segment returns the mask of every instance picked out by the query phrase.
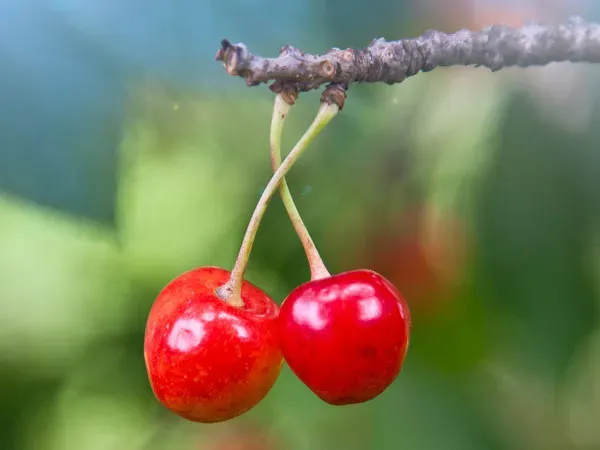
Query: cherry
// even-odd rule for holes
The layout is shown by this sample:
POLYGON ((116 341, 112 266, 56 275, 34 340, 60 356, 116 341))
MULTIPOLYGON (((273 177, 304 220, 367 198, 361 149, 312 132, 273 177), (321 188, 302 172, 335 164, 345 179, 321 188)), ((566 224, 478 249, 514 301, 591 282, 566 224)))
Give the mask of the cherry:
MULTIPOLYGON (((305 251, 311 272, 311 281, 296 288, 284 301, 281 307, 279 319, 279 330, 281 346, 284 357, 293 372, 319 397, 326 402, 335 405, 342 405, 365 402, 374 398, 383 392, 399 374, 407 351, 410 331, 410 313, 405 300, 390 282, 377 273, 367 270, 357 270, 331 276, 328 271, 296 207, 288 187, 283 178, 279 187, 282 200, 292 223, 305 251)), ((270 139, 272 167, 276 174, 280 172, 280 149, 283 124, 293 102, 280 93, 275 100, 270 139)))
POLYGON ((344 405, 366 402, 378 396, 390 385, 399 374, 408 348, 411 320, 407 303, 393 285, 381 275, 369 270, 354 270, 307 282, 293 290, 284 301, 280 309, 279 328, 281 347, 285 360, 298 378, 322 400, 333 405, 344 405))
POLYGON ((224 421, 238 416, 251 409, 267 395, 278 377, 283 361, 277 337, 277 320, 279 308, 267 294, 249 282, 243 281, 241 288, 242 305, 238 307, 222 299, 216 294, 216 290, 230 279, 230 272, 216 267, 201 267, 185 273, 173 280, 160 292, 152 307, 147 321, 144 348, 146 366, 152 390, 159 401, 167 408, 185 418, 196 422, 209 423, 224 421))

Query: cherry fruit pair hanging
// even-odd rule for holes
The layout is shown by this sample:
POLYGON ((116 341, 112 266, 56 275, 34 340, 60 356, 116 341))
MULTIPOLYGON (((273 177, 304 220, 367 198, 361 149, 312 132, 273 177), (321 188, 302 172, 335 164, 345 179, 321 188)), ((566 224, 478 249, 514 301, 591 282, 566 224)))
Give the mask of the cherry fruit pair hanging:
POLYGON ((328 272, 297 210, 285 181, 286 174, 312 141, 343 107, 346 92, 343 87, 332 85, 323 92, 320 109, 312 124, 283 161, 280 154, 281 137, 286 117, 297 96, 293 90, 282 89, 276 96, 271 126, 270 145, 274 174, 260 197, 248 226, 232 271, 216 267, 201 267, 182 274, 167 285, 156 298, 147 320, 144 345, 144 357, 151 387, 156 397, 165 407, 189 420, 205 423, 221 422, 239 416, 256 406, 268 393, 276 382, 285 361, 296 376, 315 394, 325 402, 334 405, 344 405, 368 401, 382 393, 398 376, 407 352, 410 335, 410 313, 404 298, 389 281, 373 271, 361 269, 332 275, 328 272), (271 198, 278 189, 289 216, 305 250, 311 273, 311 280, 295 288, 279 306, 263 291, 243 278, 256 233, 271 198))

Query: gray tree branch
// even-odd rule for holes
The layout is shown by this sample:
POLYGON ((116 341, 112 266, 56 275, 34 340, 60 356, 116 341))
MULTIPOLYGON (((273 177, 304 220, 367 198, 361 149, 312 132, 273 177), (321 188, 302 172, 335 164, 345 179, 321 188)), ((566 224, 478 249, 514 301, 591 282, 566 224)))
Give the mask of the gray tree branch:
POLYGON ((277 58, 266 58, 252 54, 244 43, 233 44, 224 39, 215 59, 221 61, 229 75, 243 77, 249 87, 273 81, 271 89, 277 91, 291 84, 300 92, 317 88, 326 83, 338 84, 346 87, 353 83, 373 82, 398 83, 420 72, 430 71, 437 67, 458 66, 482 66, 494 71, 513 66, 523 67, 544 65, 562 61, 600 63, 600 24, 586 23, 581 17, 574 17, 561 25, 528 24, 520 29, 501 25, 494 25, 477 32, 463 30, 450 34, 430 29, 418 38, 387 41, 381 38, 373 40, 366 48, 360 49, 349 48, 344 50, 333 48, 326 53, 319 55, 307 54, 291 46, 284 46, 277 58))

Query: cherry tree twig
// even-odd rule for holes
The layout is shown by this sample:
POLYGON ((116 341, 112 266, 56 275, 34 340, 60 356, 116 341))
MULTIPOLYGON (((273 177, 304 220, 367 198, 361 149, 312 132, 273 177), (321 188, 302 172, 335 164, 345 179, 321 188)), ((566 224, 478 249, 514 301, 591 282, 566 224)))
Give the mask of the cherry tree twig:
POLYGON ((228 40, 223 40, 215 58, 223 63, 226 70, 230 75, 243 77, 249 87, 274 81, 270 89, 279 93, 284 86, 294 85, 298 92, 315 89, 326 83, 337 84, 347 87, 352 83, 374 82, 399 83, 420 72, 428 72, 437 67, 458 66, 483 66, 495 71, 511 66, 526 67, 566 61, 596 63, 600 62, 600 24, 589 23, 578 17, 573 17, 561 25, 546 25, 531 23, 517 29, 502 25, 494 25, 477 32, 464 29, 452 34, 431 30, 416 38, 388 41, 382 38, 373 40, 366 48, 360 49, 349 48, 344 50, 334 48, 321 55, 307 54, 291 46, 284 46, 277 58, 266 58, 252 54, 244 43, 231 44, 228 40))

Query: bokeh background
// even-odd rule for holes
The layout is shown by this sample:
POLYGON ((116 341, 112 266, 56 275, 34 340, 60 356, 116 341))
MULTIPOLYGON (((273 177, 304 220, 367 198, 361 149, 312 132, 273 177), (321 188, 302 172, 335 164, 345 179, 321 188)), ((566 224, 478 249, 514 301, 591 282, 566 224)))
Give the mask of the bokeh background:
MULTIPOLYGON (((332 273, 367 266, 389 277, 406 296, 413 314, 412 342, 402 374, 388 391, 370 403, 338 409, 321 402, 286 369, 265 402, 237 420, 209 427, 183 421, 162 408, 151 394, 143 363, 142 344, 146 316, 159 289, 181 272, 204 264, 231 268, 252 209, 270 176, 268 133, 273 95, 266 87, 247 88, 241 79, 229 77, 213 58, 221 38, 246 42, 254 52, 273 57, 287 43, 311 52, 366 44, 374 37, 393 39, 417 36, 432 27, 449 32, 500 23, 518 26, 531 19, 557 23, 575 13, 600 22, 600 4, 593 0, 468 0, 280 1, 1 0, 0 7, 0 449, 4 450, 355 450, 543 450, 600 449, 600 76, 600 66, 562 64, 492 73, 485 69, 451 68, 418 75, 399 85, 352 85, 347 105, 292 171, 288 180, 305 220, 332 273)), ((279 199, 275 197, 260 229, 247 276, 279 301, 310 275, 302 251, 279 199)), ((286 150, 300 136, 318 108, 319 91, 303 95, 290 116, 284 140, 286 150)))

